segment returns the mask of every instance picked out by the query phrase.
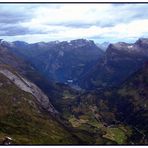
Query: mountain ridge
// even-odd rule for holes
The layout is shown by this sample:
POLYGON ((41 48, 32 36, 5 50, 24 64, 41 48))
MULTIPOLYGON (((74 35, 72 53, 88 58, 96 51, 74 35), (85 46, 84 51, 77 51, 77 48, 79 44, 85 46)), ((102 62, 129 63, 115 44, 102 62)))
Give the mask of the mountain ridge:
MULTIPOLYGON (((138 41, 137 41, 133 44, 132 44, 121 42, 109 45, 102 60, 97 63, 90 72, 79 80, 78 83, 82 88, 91 89, 104 87, 108 86, 110 87, 114 87, 119 85, 129 76, 142 66, 145 60, 146 61, 148 58, 148 47, 143 48, 143 46, 139 48, 138 49, 139 45, 137 45, 138 41)), ((144 39, 147 41, 148 41, 148 40, 144 39)))

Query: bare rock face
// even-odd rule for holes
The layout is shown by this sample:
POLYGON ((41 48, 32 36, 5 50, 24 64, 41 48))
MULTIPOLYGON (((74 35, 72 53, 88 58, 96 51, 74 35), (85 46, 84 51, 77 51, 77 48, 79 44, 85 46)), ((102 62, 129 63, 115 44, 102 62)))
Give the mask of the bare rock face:
POLYGON ((26 92, 31 93, 36 99, 44 109, 54 114, 57 114, 58 113, 50 102, 48 97, 34 84, 29 81, 18 74, 17 73, 15 74, 10 71, 6 69, 0 69, 0 73, 1 73, 9 79, 18 87, 22 90, 26 92))

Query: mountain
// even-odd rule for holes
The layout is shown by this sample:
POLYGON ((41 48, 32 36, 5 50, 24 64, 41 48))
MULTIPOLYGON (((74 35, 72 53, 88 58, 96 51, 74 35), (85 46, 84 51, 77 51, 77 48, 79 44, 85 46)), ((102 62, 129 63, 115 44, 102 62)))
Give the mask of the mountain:
MULTIPOLYGON (((80 131, 74 130, 70 124, 63 118, 61 116, 59 112, 55 108, 50 101, 51 97, 46 95, 36 84, 42 83, 45 81, 46 82, 43 86, 45 87, 47 82, 41 75, 37 73, 37 71, 22 59, 16 56, 12 53, 4 46, 0 45, 0 105, 0 110, 1 108, 0 117, 0 139, 7 135, 11 137, 15 140, 14 143, 19 144, 76 144, 80 143, 82 144, 90 142, 78 137, 80 132, 83 138, 84 133, 80 131)), ((48 83, 48 87, 52 88, 51 91, 56 89, 56 86, 53 87, 53 83, 48 83)))
POLYGON ((79 86, 86 89, 92 89, 99 88, 97 89, 109 87, 114 87, 118 86, 132 74, 139 69, 148 58, 148 39, 141 38, 133 44, 129 44, 127 43, 121 42, 114 44, 110 44, 107 49, 104 56, 101 61, 100 61, 87 73, 78 81, 79 86))
POLYGON ((45 43, 43 42, 38 43, 30 44, 24 42, 18 41, 12 43, 12 46, 7 46, 14 53, 19 55, 30 61, 36 68, 39 71, 49 80, 53 80, 58 82, 67 83, 73 83, 77 80, 93 66, 95 62, 101 58, 104 53, 103 52, 100 48, 96 46, 94 42, 90 40, 80 39, 76 40, 74 40, 67 42, 68 41, 59 42, 57 41, 45 43))
MULTIPOLYGON (((0 117, 0 139, 7 135, 15 139, 15 144, 147 144, 148 142, 147 120, 148 112, 147 107, 148 103, 147 101, 148 65, 146 61, 148 60, 148 39, 141 38, 133 44, 129 44, 121 42, 114 44, 110 44, 105 54, 101 54, 100 58, 95 61, 79 78, 79 85, 84 88, 91 90, 78 89, 62 83, 53 81, 44 73, 39 68, 43 60, 47 65, 49 58, 45 56, 52 52, 52 62, 70 63, 64 59, 66 58, 65 54, 72 55, 74 54, 76 59, 79 57, 75 55, 75 52, 81 55, 82 49, 87 51, 86 55, 89 53, 90 49, 77 48, 87 44, 87 46, 95 43, 85 40, 76 40, 68 42, 60 42, 58 41, 46 43, 42 42, 33 44, 29 44, 25 42, 17 41, 12 43, 0 40, 0 117), (62 49, 64 53, 63 58, 54 59, 62 49), (72 48, 69 48, 69 44, 72 44, 72 48)), ((68 79, 70 83, 74 79, 68 79)), ((93 49, 94 54, 98 49, 97 47, 96 51, 93 49)), ((65 83, 68 81, 64 80, 62 81, 65 83)), ((82 54, 79 58, 83 58, 82 54)), ((65 73, 70 69, 66 69, 65 73)), ((74 64, 77 64, 75 60, 74 64)))
MULTIPOLYGON (((103 121, 99 124, 103 126, 98 129, 98 121, 94 117, 93 113, 90 106, 84 104, 89 100, 84 100, 85 96, 90 95, 90 99, 94 97, 90 93, 81 96, 81 92, 72 89, 68 86, 63 84, 59 84, 51 83, 42 78, 31 65, 26 64, 26 62, 19 56, 15 56, 4 44, 0 49, 1 56, 1 64, 2 68, 0 72, 2 76, 3 80, 1 86, 5 85, 4 82, 8 82, 4 79, 8 79, 12 84, 12 89, 11 86, 9 91, 7 86, 4 90, 2 86, 1 88, 4 93, 0 93, 1 98, 7 98, 2 105, 3 107, 7 107, 6 110, 9 116, 4 118, 1 117, 1 137, 8 135, 16 139, 16 143, 22 143, 26 144, 31 143, 37 144, 42 143, 54 143, 52 144, 60 143, 73 144, 78 143, 85 144, 113 144, 117 142, 113 140, 106 138, 102 135, 106 131, 106 127, 103 125, 107 122, 102 119, 103 121), (82 108, 82 112, 84 113, 84 118, 90 122, 85 122, 84 123, 85 119, 80 119, 83 117, 79 117, 79 113, 76 108, 82 108), (38 92, 42 92, 45 97, 45 101, 39 100, 43 97, 38 97, 38 92), (20 95, 20 94, 27 93, 25 100, 20 95), (59 139, 51 140, 51 139, 58 134, 59 139), (82 127, 74 126, 79 124, 79 120, 77 120, 78 116, 82 127), (52 110, 56 110, 61 113, 57 113, 52 113, 52 110), (48 112, 48 103, 50 99, 50 109, 48 112), (28 96, 35 98, 32 102, 28 96), (63 135, 65 135, 69 139, 67 142, 63 135), (46 120, 47 126, 43 127, 42 126, 45 122, 46 120), (17 100, 20 104, 15 108, 17 100), (33 134, 34 130, 39 131, 35 134, 33 134), (17 97, 16 102, 12 100, 17 97), (36 105, 32 106, 29 105, 32 103, 36 105), (78 101, 80 97, 83 101, 78 101), (26 130, 28 131, 28 133, 22 132, 26 130), (64 119, 60 117, 58 117, 63 115, 64 119), (36 129, 38 126, 41 130, 36 129), (51 128, 54 133, 50 132, 51 128), (79 102, 83 103, 79 106, 79 102), (30 134, 29 138, 26 137, 30 134), (22 119, 20 121, 20 115, 22 119), (57 131, 62 131, 58 133, 57 131), (73 142, 70 141, 73 139, 73 142), (11 92, 10 94, 7 92, 11 92), (15 91, 14 86, 16 89, 15 91), (46 95, 43 92, 44 91, 46 95), (48 101, 47 99, 48 95, 48 101), (46 135, 43 134, 46 133, 46 135)), ((88 104, 92 104, 89 101, 88 104)), ((1 116, 4 116, 3 112, 1 116)), ((120 144, 123 141, 119 141, 120 144)))

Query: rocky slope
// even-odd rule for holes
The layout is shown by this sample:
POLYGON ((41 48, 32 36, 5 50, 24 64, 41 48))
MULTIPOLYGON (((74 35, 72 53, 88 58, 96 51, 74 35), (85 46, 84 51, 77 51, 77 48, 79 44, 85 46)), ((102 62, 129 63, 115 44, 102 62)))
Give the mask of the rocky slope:
POLYGON ((18 73, 14 74, 10 71, 6 69, 0 68, 0 73, 7 77, 9 80, 13 81, 14 84, 22 90, 26 92, 30 93, 34 96, 44 109, 50 112, 50 113, 52 112, 54 114, 58 113, 54 108, 50 102, 49 103, 49 98, 34 84, 28 81, 28 80, 24 78, 20 75, 18 73))

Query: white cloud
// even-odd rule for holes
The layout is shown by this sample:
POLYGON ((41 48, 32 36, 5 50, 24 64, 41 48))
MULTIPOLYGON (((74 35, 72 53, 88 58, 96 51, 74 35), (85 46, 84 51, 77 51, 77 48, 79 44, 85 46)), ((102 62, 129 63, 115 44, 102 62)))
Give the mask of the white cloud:
MULTIPOLYGON (((10 12, 16 13, 18 18, 24 13, 27 12, 28 19, 24 21, 18 21, 17 25, 18 25, 29 30, 28 34, 22 34, 15 36, 14 34, 13 38, 8 36, 1 36, 1 38, 12 40, 24 40, 30 42, 42 41, 59 40, 67 40, 79 38, 86 38, 98 40, 102 38, 105 40, 116 41, 125 39, 128 40, 136 38, 143 36, 147 36, 148 30, 148 4, 119 4, 121 5, 116 4, 112 5, 112 4, 56 4, 48 4, 44 5, 36 4, 31 4, 30 6, 21 4, 18 9, 18 13, 15 5, 10 5, 7 9, 7 5, 0 5, 3 9, 5 11, 9 8, 10 12)), ((0 9, 1 14, 2 9, 0 9)))

